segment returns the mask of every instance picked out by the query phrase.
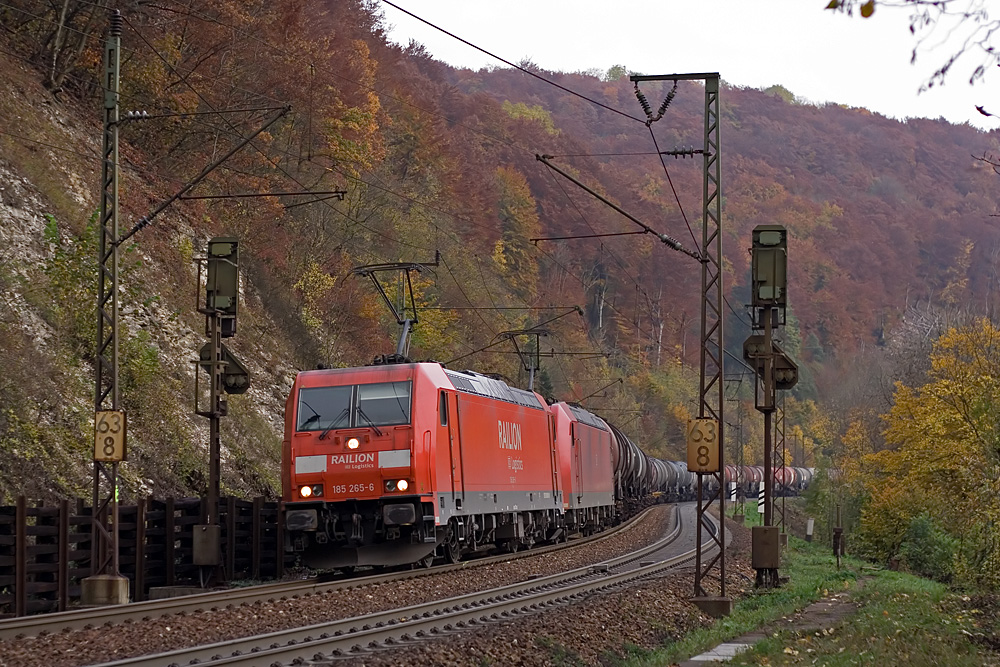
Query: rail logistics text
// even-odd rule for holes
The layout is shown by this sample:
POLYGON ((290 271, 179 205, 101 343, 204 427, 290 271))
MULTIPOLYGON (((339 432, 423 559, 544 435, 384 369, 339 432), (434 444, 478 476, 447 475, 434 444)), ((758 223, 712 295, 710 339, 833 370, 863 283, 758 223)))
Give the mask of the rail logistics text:
POLYGON ((521 428, 520 424, 498 420, 499 445, 500 449, 522 450, 521 428))

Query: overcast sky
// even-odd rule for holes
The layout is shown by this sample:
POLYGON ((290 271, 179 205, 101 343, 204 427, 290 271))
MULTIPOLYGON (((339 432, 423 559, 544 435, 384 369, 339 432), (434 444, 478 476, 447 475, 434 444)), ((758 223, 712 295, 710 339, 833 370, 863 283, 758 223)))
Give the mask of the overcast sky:
MULTIPOLYGON (((969 122, 983 129, 1000 128, 1000 118, 985 118, 974 109, 977 104, 1000 111, 1000 72, 990 66, 985 81, 970 86, 968 80, 975 64, 971 56, 958 62, 944 85, 919 94, 917 89, 954 52, 942 29, 934 37, 938 46, 924 46, 913 65, 909 62, 916 42, 909 30, 909 10, 882 6, 869 19, 823 10, 828 0, 603 0, 392 0, 395 4, 513 63, 528 58, 544 69, 556 71, 605 70, 618 63, 643 74, 717 72, 729 84, 759 88, 780 84, 803 100, 815 103, 831 102, 867 108, 893 118, 943 117, 955 123, 969 122)), ((381 3, 391 40, 405 45, 412 39, 423 44, 433 56, 455 66, 475 68, 505 66, 496 60, 381 3)))

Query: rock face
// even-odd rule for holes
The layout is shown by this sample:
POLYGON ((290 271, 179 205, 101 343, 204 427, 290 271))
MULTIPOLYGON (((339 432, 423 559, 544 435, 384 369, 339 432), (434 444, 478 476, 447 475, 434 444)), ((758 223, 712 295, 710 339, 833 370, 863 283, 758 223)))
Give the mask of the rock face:
MULTIPOLYGON (((0 117, 11 132, 0 136, 0 360, 6 377, 0 384, 0 450, 6 459, 0 466, 0 505, 22 494, 42 500, 89 495, 94 388, 93 355, 96 323, 97 213, 100 198, 101 136, 99 110, 77 107, 70 101, 56 99, 40 85, 38 73, 0 54, 6 76, 0 86, 0 117)), ((195 495, 202 491, 207 474, 207 420, 194 415, 194 363, 199 348, 206 342, 203 317, 196 312, 197 268, 191 257, 202 253, 208 235, 196 233, 180 208, 167 210, 152 228, 138 234, 120 249, 119 391, 129 419, 129 460, 121 467, 122 501, 149 495, 195 495)), ((223 478, 225 491, 245 495, 274 495, 277 491, 283 404, 295 370, 272 340, 274 327, 267 321, 252 287, 244 274, 241 335, 226 342, 250 369, 253 385, 247 394, 229 399, 231 417, 223 425, 223 478)), ((121 148, 119 224, 122 231, 171 193, 153 192, 140 156, 123 140, 121 148)))

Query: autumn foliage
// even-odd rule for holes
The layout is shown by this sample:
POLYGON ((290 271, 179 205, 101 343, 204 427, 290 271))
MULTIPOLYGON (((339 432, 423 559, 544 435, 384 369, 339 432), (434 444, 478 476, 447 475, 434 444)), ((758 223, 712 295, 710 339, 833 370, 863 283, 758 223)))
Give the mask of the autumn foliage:
MULTIPOLYGON (((652 227, 694 249, 701 244, 702 157, 659 157, 659 150, 703 147, 705 91, 698 82, 682 82, 666 116, 653 126, 654 144, 623 66, 600 72, 551 73, 524 63, 541 76, 623 113, 617 114, 511 68, 456 70, 435 60, 420 46, 388 43, 377 3, 362 0, 116 2, 123 15, 122 110, 144 110, 159 118, 122 124, 122 218, 134 222, 286 105, 293 110, 198 185, 192 195, 272 195, 179 201, 134 239, 146 264, 131 283, 163 299, 166 309, 195 332, 202 326, 191 310, 191 258, 213 234, 240 238, 248 336, 232 341, 280 396, 293 369, 361 364, 394 349, 399 327, 372 285, 351 273, 358 266, 403 261, 429 264, 412 282, 419 317, 409 355, 501 375, 523 387, 528 373, 501 334, 546 323, 539 387, 560 399, 577 400, 621 426, 652 454, 680 459, 684 421, 698 413, 701 265, 648 234, 597 238, 597 234, 635 232, 639 228, 537 162, 538 153, 652 227), (582 235, 589 239, 532 242, 536 238, 582 235)), ((882 450, 880 430, 869 421, 852 423, 850 406, 830 406, 856 351, 885 347, 914 301, 986 313, 996 302, 995 237, 989 217, 998 205, 993 171, 970 156, 995 149, 996 136, 937 120, 892 120, 861 109, 803 103, 780 85, 763 91, 722 84, 721 105, 725 345, 737 360, 747 334, 750 229, 759 224, 783 224, 789 229, 790 311, 781 346, 799 362, 803 380, 787 402, 789 462, 813 466, 847 448, 844 476, 871 498, 875 524, 905 523, 932 505, 926 495, 901 487, 875 493, 878 475, 915 475, 891 459, 904 440, 882 450)), ((55 103, 76 108, 99 136, 101 53, 107 3, 75 0, 44 5, 34 0, 10 0, 0 6, 5 56, 33 65, 55 103)), ((138 450, 154 461, 159 447, 178 457, 196 449, 181 425, 191 419, 187 403, 166 422, 153 410, 135 428, 138 450)), ((739 427, 726 426, 730 457, 761 463, 763 435, 749 379, 725 411, 741 417, 739 427)), ((263 407, 233 403, 244 440, 271 443, 263 407)), ((76 244, 66 237, 39 279, 54 294, 75 268, 59 265, 76 244)), ((60 224, 83 235, 96 203, 61 205, 75 217, 60 224)), ((76 368, 88 366, 84 332, 60 334, 76 368)), ((870 530, 873 553, 894 555, 900 538, 870 530)), ((170 341, 173 330, 154 317, 141 323, 151 341, 170 341)), ((191 381, 188 363, 159 361, 177 387, 191 381)), ((185 470, 160 487, 198 488, 198 470, 185 470)), ((933 481, 950 493, 971 493, 952 474, 933 481)), ((656 106, 670 87, 647 81, 642 90, 656 106)), ((153 369, 157 347, 145 341, 136 349, 153 369)), ((390 280, 385 290, 395 304, 405 295, 400 283, 390 280)), ((31 166, 21 152, 6 151, 19 166, 31 166)), ((94 162, 79 161, 77 172, 94 172, 94 162)), ((73 320, 53 311, 50 325, 73 320)), ((21 408, 10 424, 26 421, 21 408)), ((47 161, 80 159, 60 154, 47 161)))
POLYGON ((862 551, 882 561, 916 559, 914 555, 946 547, 933 567, 943 576, 954 576, 963 583, 996 588, 999 584, 1000 548, 995 537, 1000 511, 997 500, 1000 492, 1000 331, 989 320, 982 319, 944 333, 934 345, 927 382, 914 388, 898 382, 890 411, 884 417, 884 444, 867 436, 857 421, 845 437, 848 450, 843 460, 844 481, 866 500, 862 510, 859 538, 862 551))

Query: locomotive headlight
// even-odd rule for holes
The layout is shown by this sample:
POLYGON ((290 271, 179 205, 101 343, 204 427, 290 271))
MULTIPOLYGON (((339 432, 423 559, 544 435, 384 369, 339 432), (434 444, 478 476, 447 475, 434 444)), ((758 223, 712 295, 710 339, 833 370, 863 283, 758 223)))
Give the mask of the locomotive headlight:
POLYGON ((390 492, 397 491, 406 491, 409 485, 408 481, 404 479, 400 480, 387 480, 385 483, 385 487, 386 491, 390 492))
POLYGON ((352 450, 358 448, 360 443, 358 439, 351 437, 347 442, 347 447, 352 450))
POLYGON ((312 496, 312 488, 309 486, 302 486, 299 491, 302 498, 307 498, 312 496))
POLYGON ((311 487, 312 491, 312 495, 315 497, 323 497, 323 486, 320 484, 316 484, 311 487))

